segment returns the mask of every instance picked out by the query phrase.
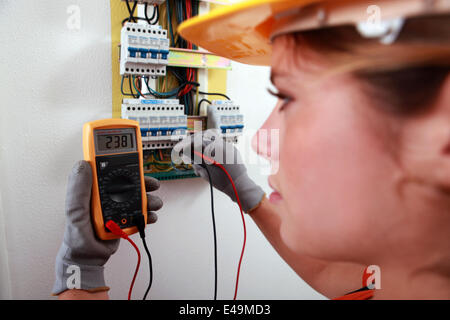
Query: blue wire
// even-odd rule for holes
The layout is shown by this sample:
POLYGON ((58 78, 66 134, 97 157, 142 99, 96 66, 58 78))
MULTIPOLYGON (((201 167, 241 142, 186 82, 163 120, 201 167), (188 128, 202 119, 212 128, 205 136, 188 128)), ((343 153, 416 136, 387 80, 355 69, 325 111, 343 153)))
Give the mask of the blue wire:
POLYGON ((177 95, 178 91, 179 90, 174 90, 170 92, 164 93, 157 92, 154 90, 150 88, 149 89, 151 90, 149 90, 152 95, 161 96, 169 97, 177 95))
POLYGON ((172 91, 163 93, 164 92, 158 92, 152 89, 148 84, 148 78, 144 78, 144 81, 150 94, 157 97, 164 97, 169 98, 177 95, 180 88, 180 87, 173 90, 172 91))

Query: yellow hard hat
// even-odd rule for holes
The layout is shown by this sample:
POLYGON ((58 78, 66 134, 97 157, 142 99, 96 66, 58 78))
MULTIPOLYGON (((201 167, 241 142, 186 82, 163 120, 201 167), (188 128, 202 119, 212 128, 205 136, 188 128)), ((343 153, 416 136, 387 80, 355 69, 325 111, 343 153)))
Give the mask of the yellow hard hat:
MULTIPOLYGON (((355 25, 368 22, 376 22, 377 17, 383 21, 437 13, 450 13, 450 0, 377 0, 376 2, 368 0, 248 0, 214 10, 207 14, 195 17, 182 23, 178 30, 182 37, 215 54, 243 63, 257 65, 271 65, 271 39, 280 34, 348 24, 355 25)), ((387 26, 384 30, 385 33, 391 27, 387 26)))

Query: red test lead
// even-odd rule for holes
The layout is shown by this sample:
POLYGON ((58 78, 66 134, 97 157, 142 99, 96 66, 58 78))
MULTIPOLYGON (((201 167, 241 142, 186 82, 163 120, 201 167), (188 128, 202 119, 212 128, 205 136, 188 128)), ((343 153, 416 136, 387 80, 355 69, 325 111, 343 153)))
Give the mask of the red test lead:
POLYGON ((243 225, 244 232, 244 236, 243 245, 239 261, 236 279, 235 291, 233 300, 236 300, 237 296, 239 280, 241 266, 244 253, 246 244, 246 227, 244 215, 242 208, 242 206, 234 183, 230 175, 224 167, 224 166, 212 159, 197 151, 194 151, 195 154, 201 157, 206 161, 220 168, 227 176, 233 188, 236 198, 238 205, 240 209, 243 225))
POLYGON ((139 270, 141 258, 140 252, 138 248, 134 242, 130 239, 128 235, 124 232, 122 230, 114 221, 110 220, 105 225, 112 233, 126 240, 131 243, 131 244, 135 249, 137 253, 138 257, 138 260, 134 275, 130 286, 128 296, 128 300, 131 300, 131 296, 135 281, 139 270))

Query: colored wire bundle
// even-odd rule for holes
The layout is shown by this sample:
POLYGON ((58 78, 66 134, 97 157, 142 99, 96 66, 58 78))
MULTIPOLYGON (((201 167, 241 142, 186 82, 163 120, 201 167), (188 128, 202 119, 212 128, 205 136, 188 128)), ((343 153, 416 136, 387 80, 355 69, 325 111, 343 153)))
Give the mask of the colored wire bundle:
MULTIPOLYGON (((172 47, 191 50, 197 50, 196 46, 179 36, 177 32, 178 26, 184 21, 191 18, 199 13, 199 1, 195 0, 187 0, 183 1, 175 0, 167 0, 161 7, 161 15, 160 19, 162 27, 168 31, 172 47)), ((168 73, 164 79, 160 79, 158 86, 161 92, 176 90, 178 91, 176 96, 185 107, 185 113, 188 115, 194 115, 196 110, 196 106, 193 95, 194 91, 193 89, 199 86, 196 81, 198 77, 197 70, 193 68, 167 68, 173 71, 168 73), (169 82, 174 83, 169 86, 169 82)))
POLYGON ((183 164, 181 165, 176 165, 172 162, 171 158, 170 151, 160 149, 158 150, 150 150, 144 152, 145 159, 144 163, 145 173, 160 172, 184 171, 193 169, 190 165, 183 164))
MULTIPOLYGON (((158 78, 157 85, 157 91, 149 86, 149 77, 144 77, 128 76, 129 93, 124 91, 124 79, 122 78, 121 90, 123 95, 135 98, 149 98, 168 99, 177 98, 185 107, 185 115, 199 115, 200 111, 199 95, 216 96, 220 96, 229 100, 229 97, 221 93, 212 93, 204 92, 199 90, 200 85, 198 82, 198 70, 194 68, 168 67, 166 76, 158 78), (141 79, 147 89, 145 94, 142 90, 141 79)), ((130 6, 130 0, 125 1, 129 12, 129 17, 123 20, 123 22, 130 21, 145 20, 150 24, 155 24, 159 21, 162 27, 169 31, 169 37, 171 41, 171 46, 183 49, 192 50, 198 49, 196 46, 182 38, 177 32, 178 26, 184 21, 199 14, 199 0, 187 0, 183 1, 175 0, 167 0, 159 6, 154 6, 153 14, 149 18, 148 11, 149 4, 145 4, 144 13, 146 18, 134 17, 137 2, 130 6)))

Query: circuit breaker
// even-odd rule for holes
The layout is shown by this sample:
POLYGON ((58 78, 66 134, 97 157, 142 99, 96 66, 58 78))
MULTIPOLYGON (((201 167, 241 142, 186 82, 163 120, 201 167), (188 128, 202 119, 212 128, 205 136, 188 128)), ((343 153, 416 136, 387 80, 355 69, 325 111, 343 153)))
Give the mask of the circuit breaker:
POLYGON ((126 23, 121 30, 121 43, 120 66, 120 75, 145 76, 166 76, 166 66, 168 65, 169 47, 170 43, 167 37, 167 31, 160 26, 152 25, 144 25, 136 23, 126 23))
POLYGON ((187 136, 187 116, 185 115, 184 106, 180 104, 179 99, 124 99, 122 106, 122 118, 138 121, 140 125, 143 145, 143 150, 151 150, 173 148, 174 145, 187 136))
POLYGON ((242 135, 244 127, 244 117, 240 111, 240 107, 232 101, 226 100, 213 100, 208 107, 208 129, 218 129, 226 140, 234 143, 238 142, 238 138, 242 135))

